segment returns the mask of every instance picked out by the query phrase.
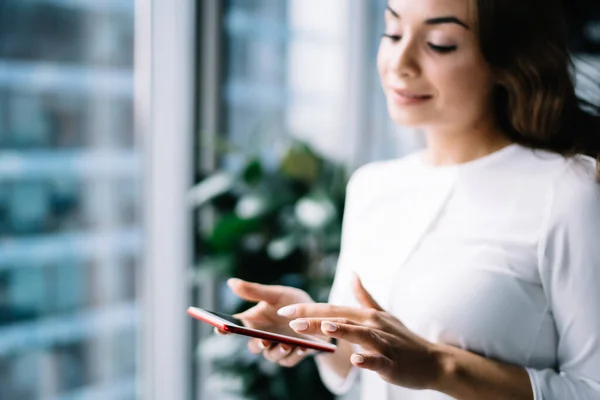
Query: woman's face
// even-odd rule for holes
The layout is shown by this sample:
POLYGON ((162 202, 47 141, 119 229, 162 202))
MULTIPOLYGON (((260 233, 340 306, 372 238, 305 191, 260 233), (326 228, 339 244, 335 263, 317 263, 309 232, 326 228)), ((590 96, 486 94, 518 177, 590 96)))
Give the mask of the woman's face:
POLYGON ((480 51, 470 11, 469 0, 389 0, 385 16, 385 34, 381 41, 378 57, 378 69, 386 97, 390 116, 398 125, 426 128, 467 128, 487 120, 492 113, 491 94, 494 80, 489 67, 480 51))

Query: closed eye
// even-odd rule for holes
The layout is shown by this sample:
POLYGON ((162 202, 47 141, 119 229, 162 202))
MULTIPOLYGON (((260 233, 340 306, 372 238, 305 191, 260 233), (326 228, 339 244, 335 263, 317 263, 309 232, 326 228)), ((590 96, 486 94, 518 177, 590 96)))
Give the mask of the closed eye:
POLYGON ((456 45, 452 46, 440 46, 429 43, 429 47, 433 50, 439 53, 445 54, 446 53, 450 53, 456 50, 457 48, 457 46, 456 45))
MULTIPOLYGON (((445 54, 450 53, 454 51, 459 47, 455 45, 451 46, 440 46, 429 43, 428 44, 429 46, 432 50, 441 54, 445 54)), ((383 34, 382 36, 390 40, 394 43, 399 42, 402 38, 402 36, 396 35, 387 34, 383 34)))
POLYGON ((386 38, 390 39, 393 42, 397 42, 401 40, 402 38, 401 36, 397 35, 383 34, 383 37, 386 38))

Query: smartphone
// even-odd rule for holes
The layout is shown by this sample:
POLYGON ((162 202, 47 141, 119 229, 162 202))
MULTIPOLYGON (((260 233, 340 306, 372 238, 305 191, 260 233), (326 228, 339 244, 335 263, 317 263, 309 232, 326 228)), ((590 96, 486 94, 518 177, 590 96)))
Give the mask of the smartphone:
POLYGON ((296 334, 294 335, 279 333, 275 327, 264 327, 265 330, 256 329, 245 327, 242 322, 230 315, 211 311, 195 307, 189 307, 186 312, 194 318, 209 324, 223 331, 267 340, 282 343, 308 348, 324 352, 334 352, 337 346, 333 344, 314 338, 304 335, 296 334))

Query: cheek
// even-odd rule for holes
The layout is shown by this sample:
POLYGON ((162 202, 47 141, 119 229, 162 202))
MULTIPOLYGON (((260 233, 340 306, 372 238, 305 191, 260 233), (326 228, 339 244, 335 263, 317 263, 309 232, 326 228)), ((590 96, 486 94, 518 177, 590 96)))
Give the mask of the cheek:
POLYGON ((380 79, 382 79, 387 71, 389 63, 390 51, 387 45, 382 42, 379 47, 377 57, 377 67, 380 79))
POLYGON ((444 63, 438 62, 433 62, 429 68, 431 81, 435 86, 439 93, 440 97, 445 104, 463 108, 467 105, 471 105, 479 107, 483 104, 488 97, 491 90, 492 80, 486 65, 476 62, 471 59, 462 59, 458 58, 444 63))

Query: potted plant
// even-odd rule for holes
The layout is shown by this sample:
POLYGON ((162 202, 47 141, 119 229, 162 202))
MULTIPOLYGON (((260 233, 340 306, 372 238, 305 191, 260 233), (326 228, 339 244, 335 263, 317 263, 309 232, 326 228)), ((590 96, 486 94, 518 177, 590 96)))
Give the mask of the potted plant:
MULTIPOLYGON (((197 269, 202 276, 210 275, 226 278, 234 276, 246 280, 268 284, 280 284, 302 288, 318 301, 326 301, 332 281, 340 246, 341 228, 347 173, 345 167, 325 159, 305 143, 293 141, 275 167, 267 167, 256 155, 246 155, 244 166, 235 173, 222 171, 203 178, 190 193, 190 201, 199 211, 210 206, 213 223, 210 229, 200 229, 198 235, 197 269)), ((232 336, 211 336, 200 346, 199 355, 210 360, 215 373, 211 377, 212 390, 227 386, 229 395, 235 398, 276 399, 328 399, 333 398, 321 384, 313 362, 306 360, 293 369, 281 368, 245 350, 246 339, 232 336)), ((220 311, 231 313, 242 311, 252 305, 234 297, 221 282, 220 311)))

